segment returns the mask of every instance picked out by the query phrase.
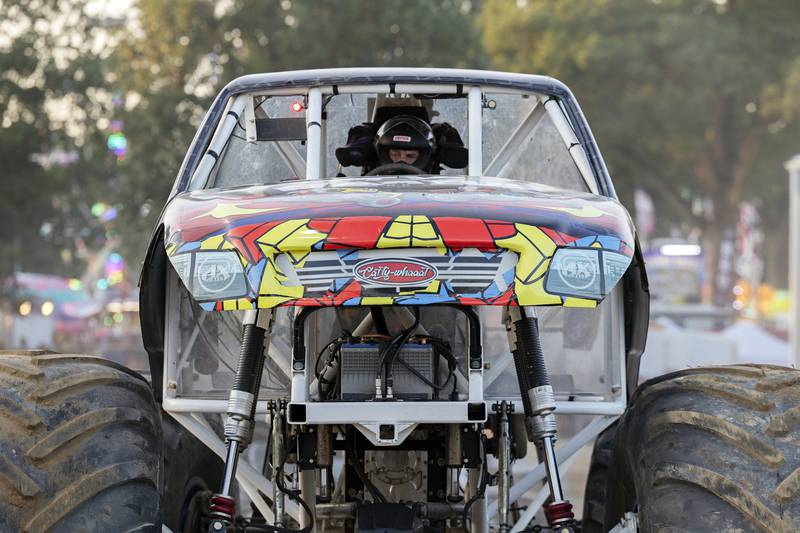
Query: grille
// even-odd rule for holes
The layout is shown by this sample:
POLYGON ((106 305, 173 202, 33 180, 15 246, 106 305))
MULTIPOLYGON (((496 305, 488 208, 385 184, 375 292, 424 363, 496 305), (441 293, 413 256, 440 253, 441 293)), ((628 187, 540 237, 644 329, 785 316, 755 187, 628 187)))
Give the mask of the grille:
MULTIPOLYGON (((349 401, 375 398, 375 379, 378 369, 379 345, 364 345, 342 345, 340 357, 340 383, 341 399, 349 401)), ((401 399, 432 399, 433 393, 431 388, 395 359, 393 366, 393 388, 394 396, 401 399)), ((406 345, 401 350, 399 356, 428 380, 433 382, 434 374, 433 347, 429 345, 406 345)))
MULTIPOLYGON (((503 276, 514 270, 517 255, 506 251, 482 252, 476 249, 465 249, 457 253, 442 255, 433 249, 408 249, 311 252, 301 268, 294 267, 287 258, 279 256, 278 263, 282 271, 287 274, 290 283, 305 286, 307 296, 318 296, 335 287, 337 282, 348 281, 354 279, 353 269, 356 264, 365 259, 402 259, 409 258, 420 259, 436 267, 438 274, 436 279, 448 283, 451 289, 460 294, 470 294, 482 292, 493 283, 496 283, 500 291, 506 290, 508 282, 514 277, 503 276)), ((396 288, 374 285, 362 282, 365 296, 382 296, 395 294, 400 290, 406 291, 423 288, 426 286, 396 288)))

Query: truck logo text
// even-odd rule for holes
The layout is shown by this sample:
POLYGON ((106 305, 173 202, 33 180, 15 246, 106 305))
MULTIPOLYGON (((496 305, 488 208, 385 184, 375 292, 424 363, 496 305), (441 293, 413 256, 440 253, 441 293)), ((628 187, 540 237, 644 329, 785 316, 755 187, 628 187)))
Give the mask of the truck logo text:
POLYGON ((359 280, 371 284, 387 286, 417 286, 426 284, 434 280, 439 275, 436 267, 424 261, 415 259, 367 259, 356 264, 353 270, 354 276, 359 280))

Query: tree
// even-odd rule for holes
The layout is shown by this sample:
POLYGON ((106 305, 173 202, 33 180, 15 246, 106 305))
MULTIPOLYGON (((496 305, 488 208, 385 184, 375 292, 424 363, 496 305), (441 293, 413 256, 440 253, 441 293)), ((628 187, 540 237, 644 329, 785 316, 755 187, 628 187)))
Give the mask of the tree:
POLYGON ((87 1, 59 2, 52 0, 26 1, 0 0, 0 73, 0 159, 3 163, 3 178, 0 182, 0 224, 3 234, 0 244, 0 278, 15 270, 76 274, 82 269, 72 252, 77 241, 90 240, 99 231, 88 224, 89 208, 98 183, 102 183, 107 172, 97 167, 98 142, 103 143, 93 132, 94 124, 103 114, 104 103, 100 96, 104 83, 102 64, 104 51, 95 43, 105 31, 87 10, 87 1))
POLYGON ((223 18, 231 35, 233 66, 230 74, 239 75, 246 73, 293 69, 346 67, 399 66, 474 67, 481 59, 480 37, 474 19, 475 11, 470 2, 463 0, 429 0, 368 2, 353 0, 287 0, 264 2, 256 0, 237 0, 223 18))
MULTIPOLYGON (((629 200, 635 187, 644 187, 656 198, 658 210, 687 227, 696 226, 702 230, 712 273, 717 271, 718 249, 726 230, 735 226, 740 202, 756 198, 765 210, 779 209, 785 197, 785 177, 780 164, 798 148, 790 146, 800 128, 797 119, 798 102, 789 89, 797 84, 800 41, 796 28, 800 18, 794 1, 682 0, 630 0, 606 1, 567 0, 555 3, 542 0, 519 1, 514 6, 499 0, 488 0, 482 12, 483 37, 487 54, 494 67, 522 71, 536 71, 560 77, 572 87, 587 113, 623 200, 629 200), (694 203, 708 199, 713 205, 713 214, 692 208, 694 203)), ((714 299, 722 302, 728 297, 723 286, 714 299)))
POLYGON ((121 252, 129 264, 137 264, 142 260, 161 205, 167 197, 184 154, 207 107, 221 83, 219 55, 223 39, 220 20, 215 14, 214 2, 206 0, 165 2, 157 0, 139 0, 132 10, 131 20, 136 22, 119 29, 119 43, 110 59, 110 68, 114 74, 112 85, 125 102, 116 111, 116 118, 122 121, 128 143, 125 158, 117 162, 113 199, 122 207, 112 229, 119 235, 121 252))

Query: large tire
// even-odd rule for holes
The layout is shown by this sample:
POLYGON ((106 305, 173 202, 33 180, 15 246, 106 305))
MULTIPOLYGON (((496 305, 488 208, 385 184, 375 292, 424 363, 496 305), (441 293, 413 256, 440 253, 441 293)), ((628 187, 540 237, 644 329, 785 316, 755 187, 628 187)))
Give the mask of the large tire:
POLYGON ((618 522, 624 512, 637 506, 640 531, 685 531, 700 532, 743 531, 800 532, 800 371, 765 365, 743 365, 689 370, 672 373, 647 382, 638 389, 617 428, 613 456, 613 467, 608 478, 605 528, 610 528, 618 522))
POLYGON ((0 352, 0 503, 0 531, 45 532, 160 531, 159 506, 159 477, 161 450, 160 418, 150 386, 142 377, 120 365, 99 358, 43 352, 7 352, 0 352))
POLYGON ((608 497, 607 490, 607 483, 612 466, 614 441, 617 425, 615 423, 602 432, 595 441, 584 495, 584 506, 582 518, 582 533, 604 533, 609 530, 604 525, 608 497))

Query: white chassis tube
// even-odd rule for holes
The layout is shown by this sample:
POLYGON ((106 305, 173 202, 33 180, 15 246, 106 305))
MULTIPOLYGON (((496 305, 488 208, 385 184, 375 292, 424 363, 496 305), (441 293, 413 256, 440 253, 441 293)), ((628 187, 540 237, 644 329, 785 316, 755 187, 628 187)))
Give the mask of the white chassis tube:
POLYGON ((579 170, 590 191, 594 194, 598 193, 597 183, 592 171, 584 150, 557 101, 553 99, 549 99, 543 104, 546 110, 562 138, 568 150, 579 170))
POLYGON ((527 138, 530 133, 540 122, 546 113, 545 109, 537 98, 535 105, 529 113, 518 126, 492 160, 484 171, 484 175, 502 177, 500 174, 502 170, 515 154, 520 145, 527 138))
POLYGON ((306 171, 306 179, 313 180, 321 179, 321 158, 322 148, 321 144, 322 136, 322 92, 320 88, 313 88, 309 90, 308 98, 307 119, 307 148, 306 171))
POLYGON ((244 111, 247 100, 252 97, 245 95, 241 95, 235 98, 228 111, 217 128, 212 138, 208 149, 201 160, 191 178, 190 182, 195 188, 199 188, 204 185, 215 165, 237 123, 237 116, 241 117, 244 111))
POLYGON ((470 176, 479 176, 483 175, 482 151, 482 93, 480 87, 470 87, 468 94, 468 171, 470 176))
MULTIPOLYGON (((462 418, 462 413, 467 402, 418 402, 395 402, 405 413, 402 418, 407 418, 409 410, 413 410, 415 421, 425 420, 421 423, 452 423, 467 422, 466 416, 462 418), (446 417, 442 410, 442 406, 447 404, 456 406, 445 410, 452 417, 446 417)), ((346 424, 360 422, 363 418, 364 403, 350 402, 330 404, 312 402, 305 405, 311 406, 311 415, 306 423, 312 424, 323 423, 335 423, 346 424), (316 407, 326 405, 360 409, 356 415, 351 411, 348 415, 337 414, 331 415, 326 407, 317 411, 316 407)), ((611 401, 556 401, 556 412, 560 415, 592 415, 615 416, 621 415, 625 408, 625 400, 611 401)), ((227 400, 180 398, 164 396, 162 407, 170 413, 226 413, 227 400)), ((267 401, 258 401, 256 414, 268 414, 267 401)), ((512 400, 516 412, 522 412, 522 403, 517 400, 512 400)), ((381 413, 397 412, 392 409, 380 409, 381 413)), ((370 412, 378 404, 374 403, 369 406, 370 412)))

